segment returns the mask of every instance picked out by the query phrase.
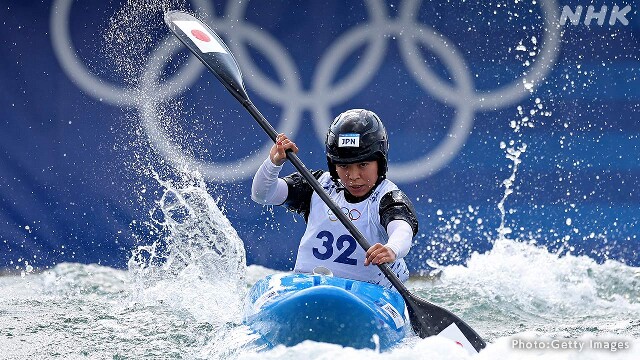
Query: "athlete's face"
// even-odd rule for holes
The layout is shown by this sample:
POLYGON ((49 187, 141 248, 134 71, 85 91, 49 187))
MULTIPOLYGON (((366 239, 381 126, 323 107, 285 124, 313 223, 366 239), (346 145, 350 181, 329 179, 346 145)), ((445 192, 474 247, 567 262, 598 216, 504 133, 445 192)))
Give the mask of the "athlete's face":
POLYGON ((368 193, 373 187, 375 185, 378 178, 378 161, 367 161, 349 164, 336 164, 336 171, 342 183, 349 192, 356 197, 361 197, 368 193))

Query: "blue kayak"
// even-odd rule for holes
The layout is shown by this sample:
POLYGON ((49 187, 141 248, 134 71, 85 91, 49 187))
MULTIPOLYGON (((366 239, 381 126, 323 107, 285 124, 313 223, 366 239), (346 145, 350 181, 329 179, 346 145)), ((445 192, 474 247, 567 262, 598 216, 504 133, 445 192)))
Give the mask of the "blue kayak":
POLYGON ((303 274, 278 274, 268 276, 258 281, 249 291, 247 307, 245 313, 245 323, 258 334, 271 346, 279 345, 292 346, 306 340, 330 343, 356 348, 388 349, 403 339, 409 326, 405 313, 405 304, 399 292, 376 285, 364 282, 330 276, 303 274))

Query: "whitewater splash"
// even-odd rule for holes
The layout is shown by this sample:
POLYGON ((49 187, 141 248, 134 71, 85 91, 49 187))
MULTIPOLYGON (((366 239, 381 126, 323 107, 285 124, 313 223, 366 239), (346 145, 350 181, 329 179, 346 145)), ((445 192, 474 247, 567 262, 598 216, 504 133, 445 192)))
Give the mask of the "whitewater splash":
POLYGON ((241 351, 256 351, 264 347, 258 335, 252 333, 248 327, 241 324, 246 293, 248 289, 246 261, 244 244, 209 192, 201 174, 195 171, 174 169, 167 180, 154 171, 154 178, 160 186, 162 194, 156 204, 149 212, 149 219, 146 223, 151 237, 155 239, 151 244, 141 245, 134 250, 129 261, 130 299, 136 306, 168 314, 183 314, 187 327, 194 331, 195 338, 188 347, 189 358, 215 358, 224 359, 236 357, 241 351))
MULTIPOLYGON (((599 264, 587 257, 552 253, 534 243, 498 239, 493 249, 485 254, 474 254, 466 266, 441 266, 442 275, 437 280, 412 277, 407 286, 419 296, 445 307, 461 317, 487 339, 488 345, 479 355, 472 357, 450 341, 436 337, 422 339, 411 335, 398 347, 382 354, 369 349, 357 350, 329 344, 307 342, 291 347, 281 346, 265 351, 254 343, 258 338, 239 322, 244 303, 238 295, 259 279, 276 271, 251 265, 242 281, 233 280, 239 266, 229 263, 215 275, 203 271, 215 266, 196 254, 202 250, 201 243, 196 246, 173 244, 182 255, 165 267, 166 262, 151 263, 137 260, 131 270, 118 270, 97 265, 61 264, 45 272, 0 277, 0 345, 3 359, 40 358, 137 358, 142 357, 204 359, 315 359, 338 358, 361 359, 620 359, 640 359, 640 270, 612 260, 599 264), (530 349, 514 347, 514 340, 533 344, 564 340, 585 343, 585 349, 530 349), (616 351, 588 348, 592 340, 621 342, 630 346, 616 351), (238 289, 223 289, 225 284, 237 283, 238 289)), ((207 204, 216 203, 203 189, 169 187, 171 191, 202 194, 207 204)), ((224 224, 223 214, 217 214, 215 221, 224 224)), ((183 222, 175 229, 192 229, 183 222)), ((163 255, 170 260, 173 256, 166 250, 163 255)))
POLYGON ((156 237, 152 244, 137 246, 128 264, 133 283, 139 288, 138 294, 147 301, 151 299, 164 301, 171 300, 190 310, 195 317, 205 322, 213 318, 236 322, 240 321, 241 315, 237 307, 228 305, 241 303, 246 291, 246 265, 244 244, 207 190, 207 186, 198 172, 176 171, 181 176, 170 180, 164 180, 156 173, 155 178, 161 186, 162 194, 155 207, 149 212, 150 219, 148 223, 150 233, 156 237), (182 291, 186 282, 194 290, 186 294, 182 291))

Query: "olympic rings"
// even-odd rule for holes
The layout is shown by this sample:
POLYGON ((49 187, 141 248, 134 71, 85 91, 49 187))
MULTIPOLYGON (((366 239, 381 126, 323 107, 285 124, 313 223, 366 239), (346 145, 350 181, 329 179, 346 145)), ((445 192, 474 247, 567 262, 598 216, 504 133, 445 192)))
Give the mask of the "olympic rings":
MULTIPOLYGON (((312 112, 314 128, 320 142, 324 142, 325 131, 332 119, 331 109, 354 96, 370 83, 381 65, 391 39, 397 39, 403 61, 418 84, 429 95, 455 109, 455 117, 447 133, 436 147, 420 158, 389 166, 389 177, 398 183, 417 181, 436 173, 456 156, 469 136, 477 112, 503 108, 521 100, 529 94, 523 83, 539 83, 549 74, 559 54, 560 33, 556 23, 558 8, 557 0, 542 0, 540 5, 544 20, 544 44, 533 65, 523 77, 499 88, 482 91, 476 90, 469 69, 457 47, 435 30, 417 21, 421 0, 403 0, 396 18, 389 17, 383 0, 364 0, 369 20, 353 27, 336 39, 327 49, 319 61, 313 75, 310 90, 305 90, 299 79, 295 63, 284 46, 270 34, 245 20, 249 1, 231 1, 225 8, 226 13, 218 18, 207 0, 193 0, 195 7, 208 16, 207 21, 226 38, 241 68, 252 75, 245 78, 247 85, 265 100, 281 107, 287 121, 280 124, 279 131, 293 135, 298 131, 304 111, 312 112), (429 68, 421 57, 420 45, 425 45, 436 55, 442 59, 453 79, 453 84, 443 80, 429 68), (248 39, 270 62, 281 81, 273 81, 255 65, 247 49, 248 39), (354 50, 366 44, 365 52, 352 70, 342 78, 336 80, 336 71, 354 50)), ((73 0, 54 0, 50 16, 51 40, 55 54, 67 75, 81 89, 94 98, 116 105, 138 108, 143 126, 150 140, 164 158, 176 165, 185 165, 198 168, 209 181, 234 182, 251 177, 267 155, 272 144, 268 141, 253 155, 228 163, 216 163, 199 160, 183 152, 163 131, 158 122, 158 106, 164 102, 179 96, 197 81, 204 69, 193 56, 169 79, 160 84, 160 74, 167 60, 181 48, 179 42, 167 37, 150 55, 138 89, 106 83, 93 75, 77 56, 69 34, 69 18, 73 0)))
MULTIPOLYGON (((352 221, 354 221, 358 220, 361 216, 361 212, 357 209, 349 209, 345 207, 341 207, 342 212, 352 221)), ((333 212, 330 209, 326 211, 328 215, 330 220, 334 222, 338 220, 338 219, 333 212)))

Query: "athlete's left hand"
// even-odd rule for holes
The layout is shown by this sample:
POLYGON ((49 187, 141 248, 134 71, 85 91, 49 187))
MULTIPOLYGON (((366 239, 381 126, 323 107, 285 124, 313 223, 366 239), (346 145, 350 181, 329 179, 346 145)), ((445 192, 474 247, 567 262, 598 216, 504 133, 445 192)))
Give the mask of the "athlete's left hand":
POLYGON ((370 247, 366 254, 364 265, 367 266, 370 264, 376 265, 386 263, 390 263, 396 260, 396 254, 389 248, 379 243, 377 243, 370 247))

